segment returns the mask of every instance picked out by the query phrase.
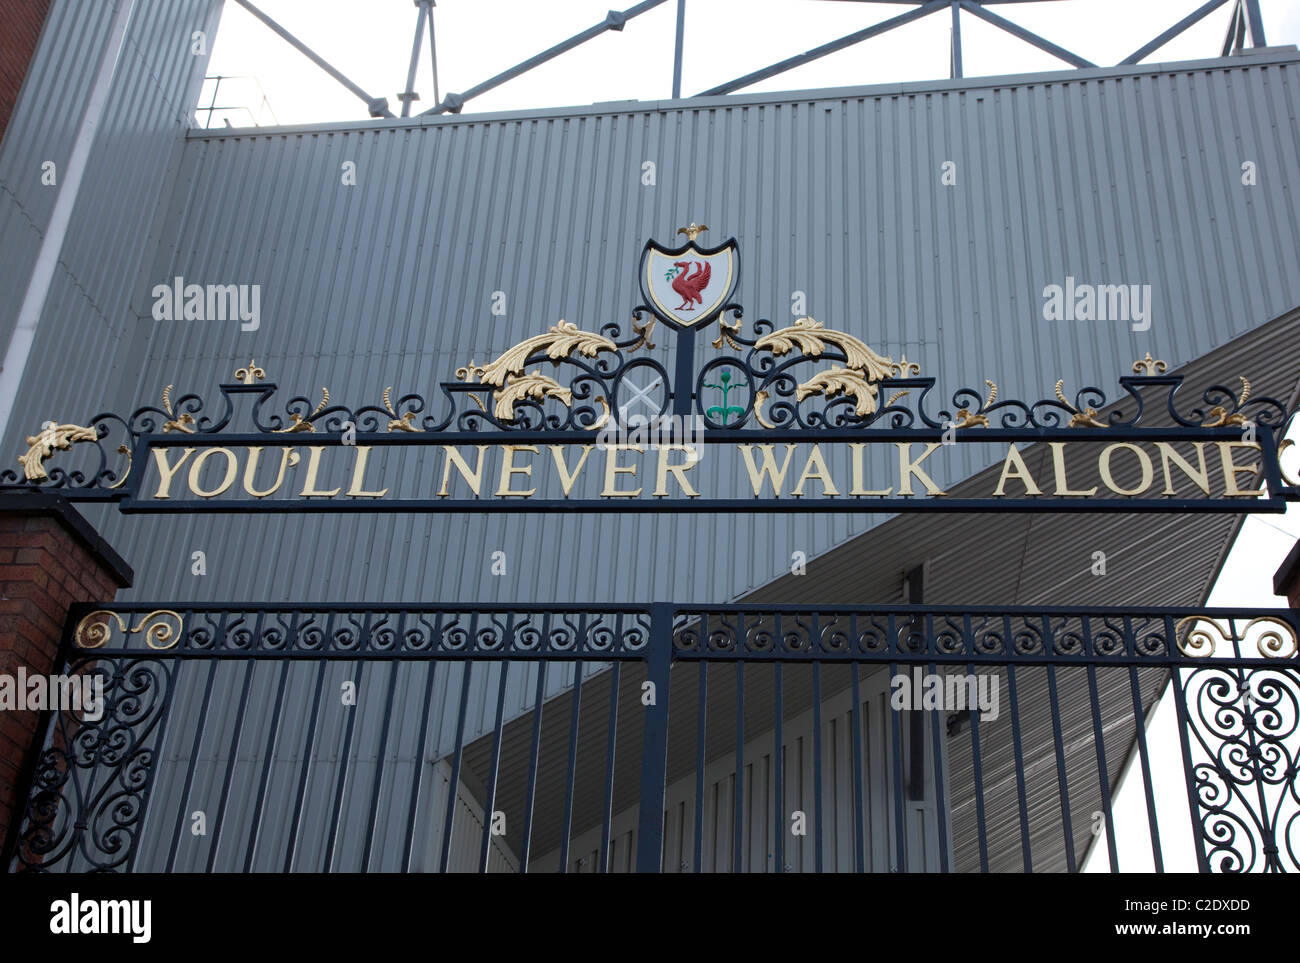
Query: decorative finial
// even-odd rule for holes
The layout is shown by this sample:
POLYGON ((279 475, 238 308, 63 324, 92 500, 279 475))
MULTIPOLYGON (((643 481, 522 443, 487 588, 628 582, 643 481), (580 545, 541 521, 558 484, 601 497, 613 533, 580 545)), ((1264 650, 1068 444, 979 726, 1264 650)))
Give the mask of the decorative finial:
POLYGON ((685 234, 690 242, 694 242, 699 234, 710 229, 706 225, 697 225, 693 220, 688 227, 680 228, 677 230, 677 234, 685 234))
POLYGON ((256 366, 255 360, 251 359, 248 366, 237 369, 234 373, 235 379, 241 383, 247 385, 252 385, 257 381, 265 378, 265 371, 261 368, 256 366))
POLYGON ((1146 376, 1154 376, 1158 374, 1163 374, 1167 369, 1167 365, 1165 361, 1153 358, 1148 350, 1144 358, 1134 362, 1131 370, 1136 374, 1141 374, 1144 368, 1146 376))

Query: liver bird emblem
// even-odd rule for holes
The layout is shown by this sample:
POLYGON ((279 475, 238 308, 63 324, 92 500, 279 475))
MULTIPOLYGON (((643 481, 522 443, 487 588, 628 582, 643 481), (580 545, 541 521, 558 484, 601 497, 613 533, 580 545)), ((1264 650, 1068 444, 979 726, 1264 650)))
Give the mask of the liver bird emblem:
POLYGON ((700 261, 678 261, 673 263, 680 271, 671 282, 671 286, 683 299, 677 310, 694 310, 695 306, 703 303, 702 292, 708 285, 711 278, 711 264, 700 261))

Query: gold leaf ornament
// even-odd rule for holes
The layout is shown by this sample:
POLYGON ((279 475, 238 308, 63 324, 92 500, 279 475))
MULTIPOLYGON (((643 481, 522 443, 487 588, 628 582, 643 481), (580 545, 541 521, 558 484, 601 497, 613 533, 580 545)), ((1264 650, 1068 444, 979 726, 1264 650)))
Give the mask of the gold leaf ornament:
POLYGON ((69 450, 74 443, 98 441, 98 432, 93 428, 80 426, 73 424, 58 424, 48 423, 39 434, 26 437, 26 443, 30 446, 27 452, 19 456, 18 460, 23 467, 26 481, 42 481, 49 477, 42 463, 57 450, 69 450))
POLYGON ((856 400, 855 413, 863 418, 876 412, 878 389, 876 385, 867 381, 859 371, 842 367, 836 367, 817 374, 807 381, 799 385, 796 390, 796 401, 802 401, 810 395, 820 393, 829 399, 843 393, 854 396, 856 400))

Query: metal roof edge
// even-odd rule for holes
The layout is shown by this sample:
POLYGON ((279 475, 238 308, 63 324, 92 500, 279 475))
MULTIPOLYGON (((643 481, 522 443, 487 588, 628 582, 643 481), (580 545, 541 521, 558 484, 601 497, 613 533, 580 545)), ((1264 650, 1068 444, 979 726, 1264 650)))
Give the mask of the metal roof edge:
POLYGON ((738 94, 654 100, 626 100, 564 107, 495 111, 468 114, 420 116, 403 119, 362 120, 248 128, 189 129, 187 139, 212 139, 362 131, 407 130, 446 125, 649 113, 862 98, 875 98, 951 92, 959 93, 1008 87, 1077 82, 1118 77, 1134 77, 1300 63, 1300 49, 1293 45, 1263 48, 1255 52, 1207 59, 1087 68, 1067 68, 1059 70, 969 78, 792 90, 766 93, 738 94))

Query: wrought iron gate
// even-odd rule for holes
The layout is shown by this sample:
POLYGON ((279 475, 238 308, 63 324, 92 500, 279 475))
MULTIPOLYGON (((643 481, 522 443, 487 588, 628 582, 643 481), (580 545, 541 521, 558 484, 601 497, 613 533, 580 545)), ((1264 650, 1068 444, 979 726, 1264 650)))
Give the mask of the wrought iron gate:
POLYGON ((921 606, 696 606, 654 603, 622 606, 120 605, 111 611, 78 609, 65 630, 61 673, 104 678, 104 712, 48 711, 21 818, 5 847, 10 870, 387 871, 450 870, 1017 871, 1173 868, 1181 857, 1203 871, 1289 871, 1300 865, 1300 690, 1296 612, 1224 609, 972 608, 921 606), (1169 682, 1178 734, 1162 742, 1147 723, 1169 682), (1132 786, 1136 819, 1121 812, 1118 786, 1125 771, 1132 786))

